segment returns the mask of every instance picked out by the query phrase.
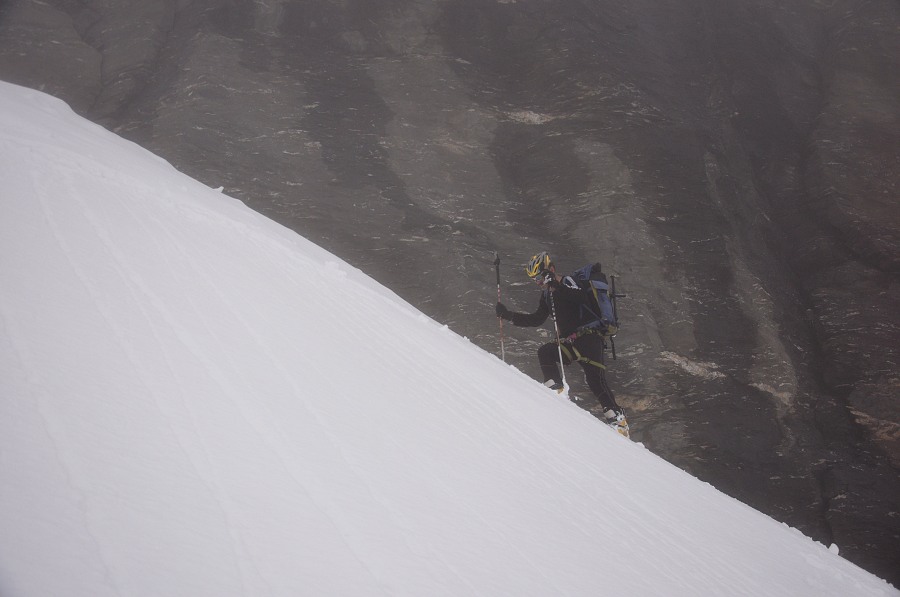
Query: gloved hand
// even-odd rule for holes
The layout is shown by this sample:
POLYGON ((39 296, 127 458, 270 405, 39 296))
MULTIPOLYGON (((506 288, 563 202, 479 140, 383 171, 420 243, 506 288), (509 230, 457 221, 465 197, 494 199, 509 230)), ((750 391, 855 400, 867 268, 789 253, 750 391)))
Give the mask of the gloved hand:
POLYGON ((560 288, 560 284, 554 275, 548 273, 544 280, 544 285, 553 290, 560 288))
POLYGON ((512 313, 500 302, 498 302, 495 309, 496 314, 499 318, 508 320, 512 320, 512 313))

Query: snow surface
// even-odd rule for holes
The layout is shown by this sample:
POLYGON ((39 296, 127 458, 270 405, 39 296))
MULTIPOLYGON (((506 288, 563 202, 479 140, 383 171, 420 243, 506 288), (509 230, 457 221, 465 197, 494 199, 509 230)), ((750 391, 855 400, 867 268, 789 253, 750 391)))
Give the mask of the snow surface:
POLYGON ((849 595, 898 595, 892 587, 799 533, 724 495, 620 436, 587 413, 424 315, 356 269, 247 207, 179 173, 163 160, 74 115, 63 103, 38 92, 0 82, 0 596, 346 596, 849 595))

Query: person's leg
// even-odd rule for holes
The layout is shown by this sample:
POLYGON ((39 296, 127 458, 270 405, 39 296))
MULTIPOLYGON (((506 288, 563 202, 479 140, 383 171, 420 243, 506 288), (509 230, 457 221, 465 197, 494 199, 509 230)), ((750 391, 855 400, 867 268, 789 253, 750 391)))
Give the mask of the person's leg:
POLYGON ((575 347, 584 358, 588 359, 593 362, 579 361, 584 371, 586 380, 589 387, 602 406, 604 412, 611 409, 618 413, 622 410, 616 402, 613 394, 608 385, 605 374, 605 368, 597 366, 604 363, 604 351, 602 338, 594 333, 579 338, 574 342, 575 347))
MULTIPOLYGON (((561 374, 559 366, 559 350, 556 342, 553 342, 542 345, 539 349, 537 354, 544 380, 545 386, 549 380, 554 384, 561 384, 561 374)), ((565 364, 570 364, 568 358, 564 355, 563 359, 565 364)))

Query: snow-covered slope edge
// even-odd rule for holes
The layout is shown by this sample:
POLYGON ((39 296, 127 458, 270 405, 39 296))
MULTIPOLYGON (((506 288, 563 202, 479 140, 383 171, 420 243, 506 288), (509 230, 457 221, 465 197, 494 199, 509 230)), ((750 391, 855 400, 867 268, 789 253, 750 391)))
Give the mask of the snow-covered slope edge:
POLYGON ((851 595, 895 594, 890 586, 794 531, 703 484, 604 427, 591 416, 437 324, 349 265, 236 202, 190 179, 145 151, 73 115, 64 104, 34 91, 0 83, 0 594, 7 596, 86 595, 620 595, 851 595))

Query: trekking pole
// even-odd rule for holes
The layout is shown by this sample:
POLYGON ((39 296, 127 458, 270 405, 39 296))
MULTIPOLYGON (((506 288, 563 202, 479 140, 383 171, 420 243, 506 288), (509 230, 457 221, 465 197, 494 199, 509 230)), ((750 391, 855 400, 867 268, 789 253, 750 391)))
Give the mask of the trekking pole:
MULTIPOLYGON (((618 327, 617 307, 617 303, 616 299, 627 297, 627 294, 620 294, 616 293, 615 284, 616 276, 610 276, 611 283, 610 292, 610 296, 612 304, 614 321, 618 327)), ((610 338, 612 356, 613 360, 616 360, 616 352, 614 340, 614 334, 610 338)))
MULTIPOLYGON (((499 304, 501 301, 501 295, 500 274, 499 270, 500 262, 499 254, 495 250, 495 257, 494 264, 496 272, 497 290, 497 300, 499 304)), ((500 332, 501 358, 505 363, 505 350, 503 328, 503 318, 498 317, 500 332)))
POLYGON ((560 367, 561 381, 564 388, 567 388, 565 376, 565 368, 561 348, 561 341, 558 323, 557 320, 555 308, 555 302, 553 298, 553 291, 548 290, 548 296, 551 310, 551 314, 554 324, 557 341, 558 350, 560 367))

